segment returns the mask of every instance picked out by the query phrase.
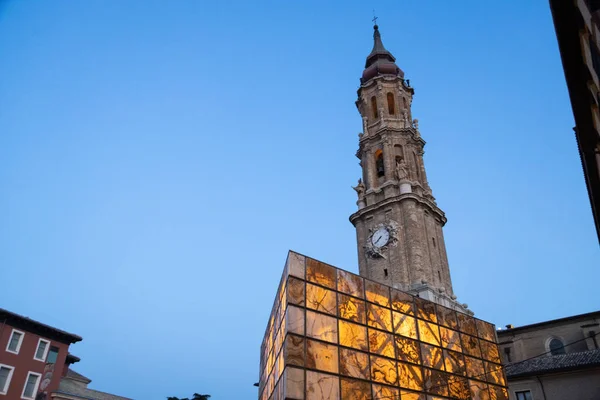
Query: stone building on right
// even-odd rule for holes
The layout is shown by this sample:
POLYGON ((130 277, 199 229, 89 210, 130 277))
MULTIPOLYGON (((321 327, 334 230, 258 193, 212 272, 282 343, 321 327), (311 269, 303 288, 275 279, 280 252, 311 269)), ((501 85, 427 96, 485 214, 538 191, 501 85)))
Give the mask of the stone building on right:
POLYGON ((504 329, 497 330, 498 341, 505 369, 511 400, 563 400, 567 399, 588 400, 600 400, 600 310, 589 313, 517 327, 509 325, 504 329))

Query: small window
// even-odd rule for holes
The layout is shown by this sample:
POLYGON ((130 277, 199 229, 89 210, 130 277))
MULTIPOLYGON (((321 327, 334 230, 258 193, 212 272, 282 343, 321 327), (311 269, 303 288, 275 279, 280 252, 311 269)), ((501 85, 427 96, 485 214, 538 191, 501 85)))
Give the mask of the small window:
POLYGON ((390 115, 394 115, 395 113, 395 102, 393 93, 389 92, 387 93, 388 111, 390 115))
POLYGON ((16 354, 18 354, 24 337, 24 333, 13 329, 7 346, 6 351, 16 354))
POLYGON ((29 372, 23 389, 22 398, 32 400, 34 399, 37 392, 41 375, 33 372, 29 372))
POLYGON ((417 157, 416 153, 413 153, 414 164, 415 166, 417 178, 419 179, 421 178, 420 171, 420 166, 417 157))
POLYGON ((563 342, 560 339, 554 338, 550 341, 549 345, 549 349, 552 355, 557 355, 566 354, 563 342))
POLYGON ((380 150, 378 150, 375 155, 375 160, 377 175, 378 177, 382 177, 385 176, 384 160, 383 156, 383 152, 380 150))
POLYGON ((50 342, 46 340, 42 339, 39 339, 37 348, 35 353, 34 358, 35 359, 39 361, 45 361, 49 348, 49 346, 50 342))
POLYGON ((516 394, 516 396, 517 400, 533 400, 533 398, 530 391, 522 391, 514 393, 516 394))
POLYGON ((5 395, 8 391, 8 390, 14 369, 14 367, 6 365, 0 364, 0 395, 5 395))
POLYGON ((371 105, 373 118, 378 118, 378 112, 377 105, 377 101, 375 96, 374 96, 372 97, 371 98, 371 105))
POLYGON ((435 238, 432 237, 432 239, 433 247, 436 248, 436 243, 435 238))
POLYGON ((58 356, 59 350, 59 348, 54 346, 51 347, 46 360, 46 363, 50 363, 55 364, 58 356))

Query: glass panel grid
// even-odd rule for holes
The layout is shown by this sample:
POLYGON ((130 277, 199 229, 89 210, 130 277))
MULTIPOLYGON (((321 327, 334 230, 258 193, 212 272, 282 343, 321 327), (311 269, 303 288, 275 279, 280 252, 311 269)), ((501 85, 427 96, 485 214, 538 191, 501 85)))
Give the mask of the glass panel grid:
POLYGON ((505 376, 500 361, 494 326, 486 322, 375 282, 304 256, 290 252, 261 347, 259 400, 308 399, 413 399, 418 400, 448 398, 470 400, 479 398, 508 399, 505 376))

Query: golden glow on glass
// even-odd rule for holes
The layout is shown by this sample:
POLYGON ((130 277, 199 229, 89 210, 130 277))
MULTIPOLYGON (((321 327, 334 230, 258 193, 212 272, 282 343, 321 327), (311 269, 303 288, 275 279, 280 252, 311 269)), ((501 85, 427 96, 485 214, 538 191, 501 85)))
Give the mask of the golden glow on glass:
POLYGON ((373 400, 400 400, 399 389, 377 384, 372 385, 373 396, 373 400))
POLYGON ((309 258, 306 262, 306 270, 307 280, 327 287, 332 289, 336 289, 336 270, 335 268, 318 261, 309 258))
POLYGON ((415 299, 416 309, 416 317, 423 319, 433 322, 437 322, 437 316, 435 307, 435 303, 416 297, 415 299))
POLYGON ((337 322, 336 318, 327 316, 311 311, 307 310, 306 336, 317 339, 333 343, 337 343, 337 322))
POLYGON ((419 342, 414 340, 399 336, 395 336, 396 354, 398 360, 412 363, 416 364, 420 364, 421 360, 420 355, 420 349, 419 342))
POLYGON ((442 350, 441 348, 423 343, 421 343, 421 352, 424 366, 437 369, 444 370, 444 363, 442 355, 442 350))
POLYGON ((306 370, 306 400, 335 400, 339 399, 339 378, 333 375, 306 370))
POLYGON ((304 350, 305 340, 303 337, 292 335, 287 335, 284 345, 284 357, 287 364, 291 365, 304 366, 304 350))
POLYGON ((341 294, 338 294, 338 316, 341 318, 346 319, 363 324, 366 324, 366 319, 365 302, 349 296, 341 294))
POLYGON ((399 291, 395 289, 391 289, 391 305, 394 310, 405 314, 414 315, 414 307, 413 296, 407 293, 399 291))
POLYGON ((357 378, 368 380, 370 379, 369 360, 368 354, 353 350, 342 348, 339 349, 340 363, 340 374, 357 378))
POLYGON ((394 343, 393 335, 388 333, 373 329, 368 328, 369 342, 369 348, 371 353, 375 353, 381 355, 392 358, 395 358, 394 343))
POLYGON ((287 298, 290 303, 300 306, 304 306, 305 302, 305 281, 297 279, 293 277, 290 277, 288 283, 288 294, 287 298))
POLYGON ((259 400, 281 400, 285 398, 304 400, 344 400, 348 399, 373 400, 508 400, 505 377, 501 364, 494 325, 374 282, 366 281, 361 277, 290 252, 286 269, 278 290, 261 347, 259 391, 259 400))
POLYGON ((339 333, 340 345, 350 347, 361 350, 368 351, 367 333, 367 329, 363 326, 341 320, 338 321, 339 327, 339 333))
POLYGON ((339 269, 337 270, 338 278, 338 291, 357 297, 364 298, 364 288, 363 279, 359 276, 350 273, 339 269))
POLYGON ((390 298, 389 292, 390 288, 381 284, 366 280, 365 283, 365 292, 367 300, 385 307, 390 307, 390 298))
POLYGON ((307 308, 323 312, 332 315, 336 315, 336 292, 308 283, 306 286, 306 304, 307 308))
POLYGON ((462 350, 460 339, 460 334, 456 331, 451 330, 440 326, 440 335, 442 347, 452 350, 461 352, 462 350))
POLYGON ((382 357, 370 356, 371 364, 371 376, 374 381, 391 385, 397 385, 398 378, 398 374, 396 368, 396 362, 382 357))
POLYGON ((418 320, 418 325, 420 340, 437 346, 441 345, 439 332, 438 329, 438 325, 420 320, 418 320))
POLYGON ((399 362, 398 365, 398 371, 400 378, 399 383, 400 387, 419 391, 423 389, 423 379, 422 374, 421 367, 415 365, 399 362))
POLYGON ((307 339, 306 367, 332 373, 338 373, 338 347, 334 345, 307 339))
POLYGON ((371 386, 369 382, 360 381, 348 378, 341 378, 341 400, 371 400, 371 386))
POLYGON ((394 332, 397 334, 415 339, 418 339, 417 330, 416 325, 415 318, 409 316, 404 314, 393 312, 393 318, 394 332))
POLYGON ((392 320, 391 311, 388 309, 383 307, 368 303, 367 306, 367 322, 369 326, 384 330, 391 332, 393 331, 392 326, 392 320))

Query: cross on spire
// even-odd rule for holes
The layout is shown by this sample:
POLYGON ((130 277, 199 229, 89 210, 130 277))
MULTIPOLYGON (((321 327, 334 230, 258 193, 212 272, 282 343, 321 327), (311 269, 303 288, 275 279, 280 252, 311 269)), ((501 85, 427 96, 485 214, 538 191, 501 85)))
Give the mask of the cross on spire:
POLYGON ((372 22, 375 24, 373 25, 377 25, 377 20, 378 18, 375 13, 375 10, 373 10, 373 14, 374 16, 372 20, 372 22))

